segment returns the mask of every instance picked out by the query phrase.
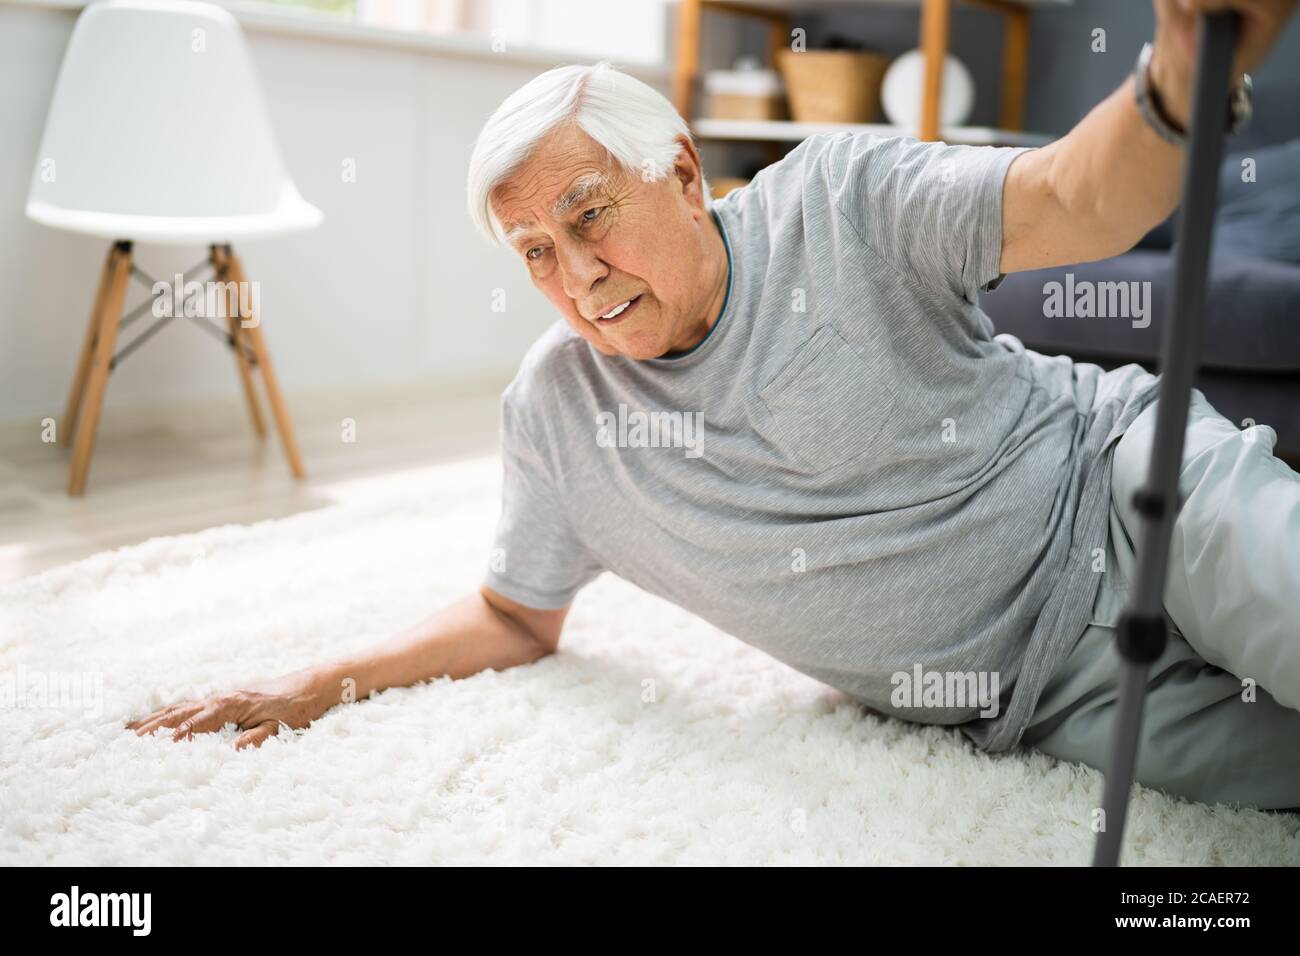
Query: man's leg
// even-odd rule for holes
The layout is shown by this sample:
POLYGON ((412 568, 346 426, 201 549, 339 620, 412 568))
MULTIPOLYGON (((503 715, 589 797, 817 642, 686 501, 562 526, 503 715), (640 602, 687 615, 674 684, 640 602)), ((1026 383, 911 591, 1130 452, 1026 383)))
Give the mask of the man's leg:
MULTIPOLYGON (((1203 802, 1238 804, 1266 809, 1300 808, 1300 711, 1281 702, 1270 689, 1295 699, 1300 662, 1300 477, 1271 455, 1276 433, 1265 427, 1240 432, 1195 391, 1179 485, 1184 501, 1172 541, 1166 609, 1175 627, 1164 652, 1149 670, 1136 778, 1140 783, 1203 802), (1260 687, 1244 685, 1242 677, 1253 677, 1260 687)), ((1105 769, 1110 752, 1120 669, 1114 629, 1137 572, 1133 543, 1139 524, 1130 502, 1147 469, 1155 411, 1152 405, 1121 440, 1115 452, 1107 561, 1092 623, 1044 690, 1022 743, 1058 757, 1105 769)))
MULTIPOLYGON (((1267 425, 1242 430, 1218 413, 1198 390, 1193 390, 1178 490, 1184 501, 1171 540, 1165 610, 1189 644, 1208 662, 1261 685, 1284 706, 1300 709, 1300 476, 1272 454, 1277 434, 1267 425)), ((1118 554, 1126 580, 1136 579, 1135 564, 1130 557, 1140 522, 1131 498, 1145 477, 1153 437, 1156 406, 1152 405, 1135 421, 1116 446, 1112 471, 1112 499, 1127 538, 1118 554)))
MULTIPOLYGON (((1265 690, 1256 690, 1253 702, 1244 701, 1240 679, 1204 661, 1181 636, 1174 634, 1149 672, 1135 780, 1141 784, 1198 802, 1268 809, 1300 809, 1300 712, 1280 705, 1265 690)), ((1120 662, 1113 628, 1093 623, 1052 678, 1037 705, 1021 744, 1058 758, 1107 771, 1118 704, 1120 662)))

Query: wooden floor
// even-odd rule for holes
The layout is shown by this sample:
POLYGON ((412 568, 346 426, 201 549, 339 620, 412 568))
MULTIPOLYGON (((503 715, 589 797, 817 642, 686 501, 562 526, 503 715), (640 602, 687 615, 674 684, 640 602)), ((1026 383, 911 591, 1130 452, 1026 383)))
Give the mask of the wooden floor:
POLYGON ((9 581, 108 549, 139 543, 152 537, 197 531, 225 523, 248 523, 319 508, 374 490, 374 486, 458 459, 496 453, 501 382, 454 390, 408 389, 361 393, 298 393, 288 397, 309 478, 294 481, 274 433, 259 442, 236 393, 228 401, 105 409, 84 498, 69 498, 66 493, 71 452, 64 446, 43 442, 40 421, 6 423, 0 430, 0 582, 9 581), (344 441, 344 418, 355 421, 355 441, 344 441))

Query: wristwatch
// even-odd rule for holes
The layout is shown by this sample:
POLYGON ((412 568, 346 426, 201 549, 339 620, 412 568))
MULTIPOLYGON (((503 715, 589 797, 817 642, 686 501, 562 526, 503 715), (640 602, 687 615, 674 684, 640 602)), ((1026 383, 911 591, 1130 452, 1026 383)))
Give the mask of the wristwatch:
MULTIPOLYGON (((1182 147, 1186 142, 1186 131, 1169 118, 1150 79, 1149 69, 1154 47, 1149 42, 1144 44, 1138 56, 1134 71, 1135 93, 1138 107, 1149 126, 1167 142, 1182 147)), ((1252 81, 1249 73, 1243 73, 1240 83, 1235 86, 1229 97, 1225 126, 1228 133, 1237 133, 1247 125, 1253 113, 1252 81)))

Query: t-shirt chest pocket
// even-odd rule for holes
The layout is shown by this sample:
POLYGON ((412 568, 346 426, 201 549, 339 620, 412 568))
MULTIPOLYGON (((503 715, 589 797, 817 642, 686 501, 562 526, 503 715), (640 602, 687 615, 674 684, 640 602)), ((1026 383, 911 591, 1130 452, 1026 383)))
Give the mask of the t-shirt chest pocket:
POLYGON ((781 445, 803 464, 803 468, 818 474, 870 451, 899 398, 890 376, 872 368, 832 326, 822 326, 758 395, 770 414, 774 432, 781 445))

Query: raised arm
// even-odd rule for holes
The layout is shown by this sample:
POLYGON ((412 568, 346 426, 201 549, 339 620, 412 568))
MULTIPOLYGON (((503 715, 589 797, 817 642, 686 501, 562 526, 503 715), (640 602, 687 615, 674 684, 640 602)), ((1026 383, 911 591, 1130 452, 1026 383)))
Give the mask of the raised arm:
MULTIPOLYGON (((1064 137, 1043 148, 1022 154, 1010 165, 1004 188, 1000 271, 1007 273, 1095 260, 1123 253, 1172 212, 1180 195, 1184 161, 1182 149, 1165 141, 1146 123, 1137 105, 1132 76, 1096 107, 1064 137)), ((1260 63, 1295 8, 1296 0, 1155 0, 1156 26, 1149 80, 1171 120, 1186 130, 1194 78, 1196 17, 1200 13, 1232 8, 1242 14, 1243 26, 1235 57, 1234 80, 1260 63)))
POLYGON ((336 705, 362 699, 375 690, 406 685, 441 676, 463 678, 489 668, 498 670, 532 662, 556 650, 568 608, 545 610, 529 608, 485 588, 443 608, 417 624, 355 656, 342 658, 231 692, 169 706, 126 725, 140 735, 166 728, 172 730, 172 740, 186 739, 196 733, 213 732, 232 722, 244 731, 235 741, 236 748, 259 745, 278 732, 281 722, 294 729, 305 727, 336 705))

